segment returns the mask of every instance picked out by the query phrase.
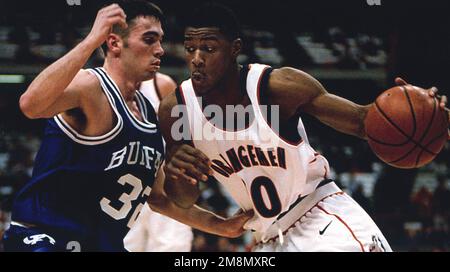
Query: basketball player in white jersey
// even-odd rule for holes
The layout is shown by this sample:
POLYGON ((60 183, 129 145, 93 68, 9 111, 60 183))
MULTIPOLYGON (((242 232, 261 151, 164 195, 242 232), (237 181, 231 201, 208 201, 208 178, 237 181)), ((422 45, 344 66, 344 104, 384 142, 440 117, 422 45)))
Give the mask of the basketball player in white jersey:
MULTIPOLYGON (((328 161, 310 146, 300 116, 304 113, 311 114, 324 123, 339 131, 362 138, 366 138, 363 121, 370 105, 362 106, 327 92, 318 81, 306 73, 292 68, 273 69, 267 65, 253 64, 247 67, 240 66, 236 60, 242 47, 238 24, 232 12, 223 6, 206 4, 194 12, 185 29, 185 44, 186 59, 192 78, 183 82, 175 92, 162 101, 159 111, 162 132, 167 144, 166 173, 165 191, 179 206, 188 207, 196 202, 199 194, 198 181, 207 181, 209 175, 220 182, 244 210, 254 210, 254 217, 247 222, 246 228, 252 230, 257 243, 254 251, 391 251, 391 247, 377 226, 362 208, 330 179, 328 161), (229 106, 249 106, 253 116, 243 127, 228 127, 235 120, 230 120, 225 108, 229 106), (279 118, 265 118, 263 105, 279 106, 279 118), (218 121, 216 116, 205 114, 211 105, 222 108, 223 120, 218 121), (187 125, 188 134, 183 131, 181 141, 178 133, 180 120, 187 125), (180 109, 180 104, 185 104, 186 113, 180 118, 176 114, 180 109), (279 128, 270 127, 278 121, 279 128)), ((406 84, 401 79, 397 79, 397 84, 406 84)), ((238 120, 244 119, 244 115, 238 116, 238 120)))
MULTIPOLYGON (((186 252, 191 251, 193 236, 192 228, 173 219, 151 210, 148 204, 145 204, 140 213, 135 223, 125 237, 124 241, 125 247, 128 251, 135 252, 186 252)), ((150 102, 157 113, 161 99, 174 91, 176 87, 176 83, 167 75, 160 73, 156 73, 153 79, 141 83, 139 90, 150 102)))

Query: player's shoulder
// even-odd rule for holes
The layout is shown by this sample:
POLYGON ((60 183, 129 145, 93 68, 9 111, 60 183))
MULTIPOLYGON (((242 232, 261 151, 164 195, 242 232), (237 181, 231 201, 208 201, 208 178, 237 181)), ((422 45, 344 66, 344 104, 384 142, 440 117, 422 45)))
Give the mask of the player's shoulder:
MULTIPOLYGON (((177 96, 179 97, 179 91, 175 90, 162 99, 159 106, 158 113, 158 117, 161 130, 167 145, 170 146, 178 141, 172 138, 172 127, 175 123, 181 119, 183 119, 183 124, 186 124, 187 119, 187 113, 186 108, 177 96)), ((187 128, 183 126, 183 130, 187 128)))
POLYGON ((92 92, 96 90, 100 90, 101 86, 99 81, 97 77, 93 73, 88 70, 84 69, 80 69, 72 81, 70 85, 70 88, 72 88, 83 93, 86 92, 92 92))
POLYGON ((158 85, 158 89, 160 90, 161 95, 163 98, 174 91, 177 87, 177 85, 175 81, 168 75, 161 73, 157 73, 156 76, 156 84, 158 85))
POLYGON ((161 118, 165 119, 170 117, 171 113, 173 108, 178 105, 178 101, 176 93, 176 91, 172 91, 163 98, 160 103, 158 113, 160 120, 162 120, 161 118))
POLYGON ((292 67, 282 67, 277 69, 273 69, 269 77, 269 90, 275 94, 280 92, 283 93, 291 91, 297 92, 300 91, 308 91, 312 90, 321 89, 322 87, 319 81, 312 76, 306 72, 292 67))
POLYGON ((88 69, 80 69, 74 79, 75 80, 79 82, 79 84, 82 84, 88 86, 95 86, 100 85, 99 81, 96 75, 88 69))
POLYGON ((273 70, 270 75, 270 80, 276 82, 284 82, 289 83, 293 81, 296 81, 307 82, 314 79, 313 77, 304 71, 291 67, 280 67, 282 68, 273 69, 273 70))
POLYGON ((156 73, 157 81, 160 81, 161 83, 168 84, 172 84, 176 86, 176 84, 174 80, 168 75, 163 73, 158 73, 160 72, 156 73))
POLYGON ((98 78, 94 73, 89 70, 85 69, 81 69, 77 74, 73 80, 71 84, 73 88, 75 88, 80 92, 81 96, 90 100, 98 98, 98 96, 104 96, 100 82, 98 78))

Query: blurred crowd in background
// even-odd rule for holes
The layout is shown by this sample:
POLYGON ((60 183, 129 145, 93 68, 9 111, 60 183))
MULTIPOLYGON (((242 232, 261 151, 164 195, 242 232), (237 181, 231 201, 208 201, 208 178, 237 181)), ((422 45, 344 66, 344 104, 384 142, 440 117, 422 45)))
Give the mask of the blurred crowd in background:
MULTIPOLYGON (((450 87, 450 79, 441 68, 450 65, 449 42, 442 38, 449 34, 447 18, 440 16, 429 18, 427 25, 414 20, 405 22, 404 17, 394 18, 394 12, 378 12, 357 7, 357 12, 344 8, 320 7, 305 4, 303 8, 294 9, 291 5, 260 4, 256 8, 256 2, 222 1, 235 10, 242 23, 244 49, 238 60, 242 63, 265 63, 274 67, 291 66, 307 71, 320 80, 329 91, 359 103, 369 103, 383 91, 393 85, 393 76, 400 75, 415 84, 425 87, 436 86, 445 94, 450 87)), ((312 146, 328 158, 335 181, 362 206, 372 217, 396 251, 450 251, 450 148, 448 144, 433 162, 419 169, 403 170, 390 167, 378 160, 364 141, 335 132, 308 116, 304 116, 304 121, 312 146)), ((36 75, 49 64, 65 54, 87 35, 96 12, 106 0, 94 3, 81 0, 81 6, 68 6, 66 0, 54 1, 8 3, 1 11, 0 28, 0 235, 8 227, 13 196, 30 178, 35 157, 43 131, 44 120, 27 120, 20 112, 18 105, 19 97, 36 75)), ((180 3, 173 1, 154 1, 160 4, 168 17, 164 25, 165 36, 163 45, 165 52, 162 62, 162 72, 170 75, 179 83, 189 75, 184 62, 183 30, 180 21, 190 4, 202 2, 180 3)), ((251 233, 235 240, 222 238, 196 231, 192 251, 248 251, 252 244, 251 233)), ((225 216, 231 215, 239 208, 217 183, 208 183, 199 203, 225 216)), ((103 57, 99 49, 89 60, 87 68, 102 65, 103 57)), ((408 11, 413 14, 421 12, 415 9, 408 11)))

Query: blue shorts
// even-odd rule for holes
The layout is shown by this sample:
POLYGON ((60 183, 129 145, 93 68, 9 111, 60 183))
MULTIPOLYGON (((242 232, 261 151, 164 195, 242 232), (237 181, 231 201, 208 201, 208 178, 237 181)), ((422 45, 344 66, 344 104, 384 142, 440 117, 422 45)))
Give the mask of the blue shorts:
POLYGON ((6 230, 3 236, 4 250, 8 252, 68 252, 81 251, 81 242, 74 237, 70 237, 62 233, 54 231, 50 231, 37 227, 28 227, 12 222, 10 228, 6 230))

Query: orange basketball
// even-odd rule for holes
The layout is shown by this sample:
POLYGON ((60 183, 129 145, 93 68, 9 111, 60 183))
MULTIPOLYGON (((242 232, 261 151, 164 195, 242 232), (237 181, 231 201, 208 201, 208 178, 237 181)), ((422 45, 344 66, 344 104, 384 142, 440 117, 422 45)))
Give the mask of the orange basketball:
POLYGON ((408 85, 406 86, 397 86, 385 91, 378 97, 373 105, 369 110, 365 120, 365 128, 369 144, 374 153, 384 162, 395 167, 402 168, 415 168, 420 167, 432 161, 445 145, 448 135, 448 122, 447 113, 439 107, 439 102, 436 98, 428 96, 428 93, 415 86, 408 85))

